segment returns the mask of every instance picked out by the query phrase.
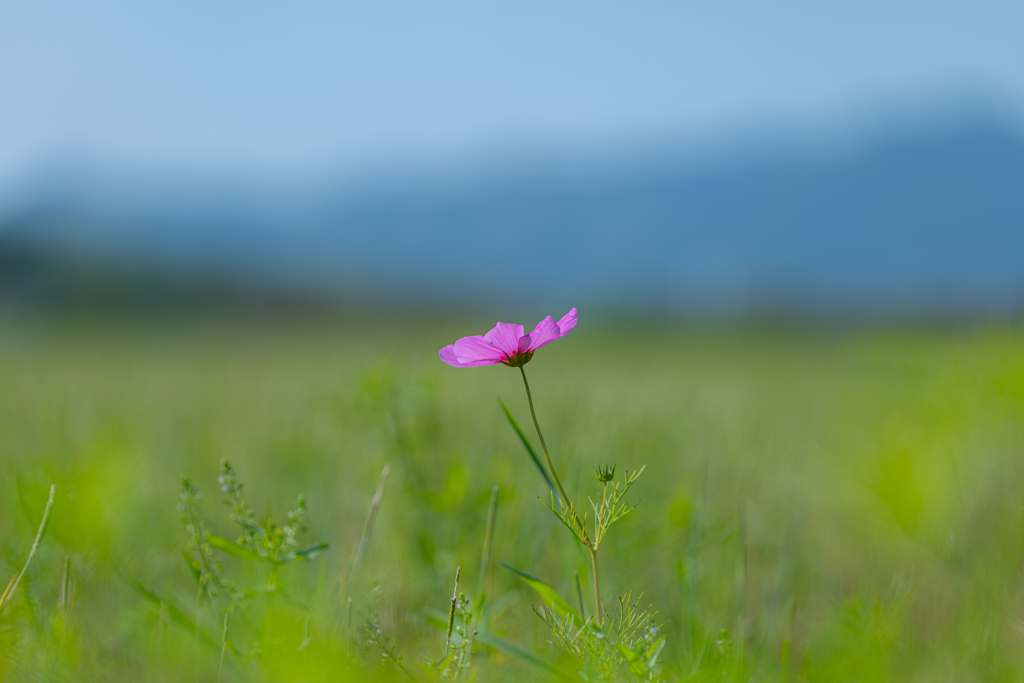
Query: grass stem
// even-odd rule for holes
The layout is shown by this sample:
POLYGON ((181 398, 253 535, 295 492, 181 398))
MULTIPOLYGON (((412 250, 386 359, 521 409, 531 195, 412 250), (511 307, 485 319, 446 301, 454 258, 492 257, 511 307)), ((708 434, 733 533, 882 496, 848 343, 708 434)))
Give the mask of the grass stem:
POLYGON ((66 553, 61 581, 61 586, 59 595, 58 612, 60 616, 61 632, 61 643, 63 644, 66 633, 66 624, 68 617, 68 611, 70 606, 72 586, 71 567, 71 555, 66 553))
POLYGON ((452 635, 456 607, 458 599, 458 585, 461 572, 461 565, 456 569, 455 585, 451 601, 447 627, 446 642, 444 657, 447 658, 450 647, 451 633, 452 635))
POLYGON ((485 534, 478 579, 478 588, 477 592, 475 622, 479 624, 485 592, 485 584, 493 540, 493 534, 494 530, 499 489, 499 485, 493 485, 489 504, 485 534))
POLYGON ((390 470, 390 464, 385 464, 380 476, 376 491, 371 503, 370 509, 365 523, 360 542, 352 567, 346 582, 346 593, 350 594, 351 590, 357 570, 365 553, 374 526, 375 520, 381 501, 385 483, 390 470))
POLYGON ((346 655, 350 654, 351 638, 353 614, 353 601, 350 595, 346 600, 347 606, 346 640, 346 655))
POLYGON ((24 566, 16 578, 12 580, 0 598, 0 614, 2 614, 17 588, 20 582, 26 573, 30 564, 36 553, 43 535, 45 531, 48 519, 55 497, 55 484, 51 484, 49 498, 45 508, 43 516, 34 541, 24 566))
POLYGON ((225 651, 226 651, 229 621, 229 613, 225 611, 222 634, 222 644, 218 672, 218 683, 220 682, 222 673, 225 651))
POLYGON ((390 470, 390 464, 386 463, 383 467, 364 527, 355 558, 347 578, 344 583, 344 595, 347 606, 346 653, 350 653, 352 622, 353 602, 351 593, 357 570, 365 553, 374 526, 375 520, 381 501, 386 480, 390 470))

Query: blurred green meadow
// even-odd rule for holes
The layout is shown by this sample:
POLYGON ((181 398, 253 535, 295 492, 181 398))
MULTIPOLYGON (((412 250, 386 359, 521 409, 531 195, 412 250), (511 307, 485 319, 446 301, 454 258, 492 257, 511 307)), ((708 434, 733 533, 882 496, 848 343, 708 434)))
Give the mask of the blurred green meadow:
MULTIPOLYGON (((582 578, 583 611, 592 612, 589 555, 535 498, 548 488, 497 404, 503 398, 536 446, 519 372, 503 366, 455 370, 437 360, 440 346, 490 328, 493 319, 429 323, 380 320, 182 320, 85 322, 11 317, 0 320, 0 585, 22 570, 53 483, 57 494, 40 548, 0 619, 0 680, 278 681, 430 680, 421 666, 442 658, 456 567, 461 566, 460 593, 486 596, 471 671, 477 681, 555 680, 553 669, 577 675, 532 609, 539 596, 501 562, 542 579, 576 605, 575 572, 582 578), (301 492, 310 517, 301 543, 330 542, 330 548, 313 559, 282 565, 271 581, 253 562, 219 552, 224 577, 254 589, 228 620, 207 600, 197 599, 197 583, 182 553, 189 539, 179 509, 182 475, 200 491, 211 533, 236 538, 217 478, 225 458, 235 469, 251 507, 282 522, 301 492), (391 468, 358 572, 351 569, 384 464, 391 468), (491 562, 479 573, 491 487, 499 486, 491 562), (401 666, 365 636, 378 629, 383 648, 402 657, 401 666)), ((601 553, 601 594, 609 606, 623 594, 655 608, 666 644, 660 655, 663 680, 841 681, 1021 681, 1024 670, 1024 330, 998 324, 967 329, 835 330, 756 328, 701 330, 583 321, 568 337, 541 350, 526 368, 545 435, 567 490, 580 506, 598 490, 593 467, 647 468, 628 496, 641 504, 611 531, 601 553)))

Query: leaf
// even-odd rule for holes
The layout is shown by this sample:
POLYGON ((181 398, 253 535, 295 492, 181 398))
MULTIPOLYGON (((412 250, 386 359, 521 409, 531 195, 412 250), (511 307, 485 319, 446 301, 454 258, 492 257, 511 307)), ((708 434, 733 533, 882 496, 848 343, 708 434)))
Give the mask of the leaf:
POLYGON ((616 646, 620 653, 627 662, 632 662, 638 659, 638 654, 633 650, 623 643, 618 643, 616 646))
POLYGON ((477 641, 516 657, 545 670, 558 677, 570 681, 575 680, 572 676, 560 668, 538 656, 500 638, 485 632, 479 632, 476 637, 477 641))
POLYGON ((647 664, 648 668, 653 668, 657 662, 657 658, 661 651, 664 647, 666 642, 664 636, 655 643, 655 644, 648 648, 647 653, 647 664))
POLYGON ((511 590, 489 602, 487 610, 487 620, 490 625, 496 621, 513 606, 521 600, 521 596, 519 590, 511 590))
MULTIPOLYGON (((199 639, 203 643, 218 650, 223 646, 216 641, 202 629, 197 627, 196 622, 175 605, 167 600, 161 598, 146 588, 139 582, 123 574, 122 579, 136 592, 162 609, 166 611, 171 620, 199 639)), ((231 642, 227 641, 225 645, 230 652, 237 654, 238 652, 231 642)))
POLYGON ((502 562, 500 564, 518 575, 528 585, 533 588, 545 603, 550 605, 561 616, 568 614, 572 615, 574 621, 578 626, 582 626, 583 620, 577 611, 565 600, 548 584, 542 580, 512 567, 502 562))
MULTIPOLYGON (((440 681, 443 673, 455 658, 455 652, 438 661, 430 660, 429 665, 425 663, 414 663, 413 665, 425 673, 428 679, 434 681, 440 681)), ((414 679, 408 671, 406 671, 410 678, 414 679)))
POLYGON ((219 549, 228 554, 244 559, 257 562, 266 562, 268 560, 245 548, 236 543, 218 535, 211 534, 207 534, 206 541, 213 547, 219 549))
POLYGON ((477 618, 477 622, 479 622, 479 618, 483 616, 484 608, 487 603, 487 595, 485 591, 481 591, 477 597, 475 605, 473 605, 475 613, 477 618))
POLYGON ((655 652, 652 658, 647 662, 635 651, 623 643, 618 643, 616 646, 619 652, 628 664, 628 671, 637 677, 644 678, 648 676, 650 667, 656 659, 657 655, 664 643, 662 639, 655 652))
POLYGON ((632 674, 638 677, 645 677, 648 673, 646 664, 640 657, 637 652, 622 643, 618 643, 616 646, 619 652, 628 664, 628 671, 632 674))
POLYGON ((554 509, 555 501, 554 494, 552 491, 551 496, 550 503, 538 495, 538 500, 553 513, 581 544, 588 545, 590 544, 589 538, 586 532, 585 524, 587 517, 585 511, 582 522, 577 524, 578 517, 572 504, 566 502, 561 498, 558 499, 559 510, 554 509))
POLYGON ((284 558, 281 562, 304 561, 310 561, 314 559, 323 551, 329 548, 329 542, 324 541, 295 551, 284 558))
POLYGON ((247 531, 257 537, 265 536, 267 532, 263 528, 256 524, 245 519, 240 519, 236 516, 233 521, 247 531))
POLYGON ((554 486, 547 472, 541 463, 536 453, 522 430, 509 409, 499 396, 498 401, 508 420, 518 436, 548 487, 553 491, 555 490, 554 486))
POLYGON ((643 660, 639 659, 633 661, 628 664, 628 671, 639 678, 648 678, 648 670, 646 665, 643 660))

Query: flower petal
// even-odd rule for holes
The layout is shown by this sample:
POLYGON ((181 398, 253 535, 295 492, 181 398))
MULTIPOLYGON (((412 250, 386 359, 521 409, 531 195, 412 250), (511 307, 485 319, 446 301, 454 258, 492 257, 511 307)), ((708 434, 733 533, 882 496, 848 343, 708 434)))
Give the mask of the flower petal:
POLYGON ((449 344, 436 353, 442 360, 454 368, 475 368, 479 366, 492 366, 502 361, 498 360, 480 360, 468 362, 459 362, 459 358, 455 355, 455 344, 449 344))
POLYGON ((526 352, 532 351, 560 337, 559 329, 552 316, 546 316, 536 327, 530 334, 523 337, 519 340, 519 351, 526 352))
POLYGON ((575 327, 577 323, 577 309, 574 307, 562 318, 557 323, 559 330, 559 338, 563 337, 575 327))
POLYGON ((472 336, 459 339, 452 347, 453 358, 459 363, 458 367, 472 367, 499 363, 505 358, 505 354, 499 349, 490 344, 484 336, 472 336))
POLYGON ((495 327, 490 331, 484 337, 489 344, 501 350, 507 355, 515 354, 519 349, 519 340, 524 334, 524 329, 522 325, 498 322, 495 327))
POLYGON ((574 308, 556 324, 551 316, 542 320, 532 332, 521 340, 520 347, 522 351, 533 351, 551 342, 564 336, 575 327, 577 320, 577 309, 574 308))
POLYGON ((448 345, 439 350, 439 356, 442 361, 454 367, 461 367, 461 365, 456 358, 454 350, 454 345, 448 345))

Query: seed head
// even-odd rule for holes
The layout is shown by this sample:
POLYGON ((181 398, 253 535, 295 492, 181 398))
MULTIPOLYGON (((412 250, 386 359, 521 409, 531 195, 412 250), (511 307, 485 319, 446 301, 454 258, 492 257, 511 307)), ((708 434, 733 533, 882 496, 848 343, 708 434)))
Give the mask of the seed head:
POLYGON ((602 466, 595 467, 595 473, 599 482, 603 483, 607 483, 613 480, 615 472, 615 466, 604 465, 602 466))

